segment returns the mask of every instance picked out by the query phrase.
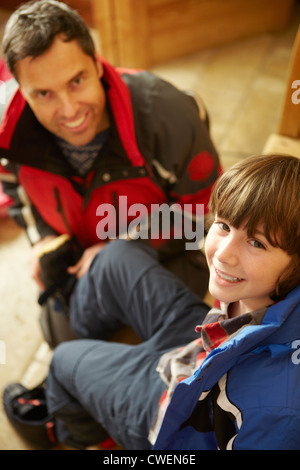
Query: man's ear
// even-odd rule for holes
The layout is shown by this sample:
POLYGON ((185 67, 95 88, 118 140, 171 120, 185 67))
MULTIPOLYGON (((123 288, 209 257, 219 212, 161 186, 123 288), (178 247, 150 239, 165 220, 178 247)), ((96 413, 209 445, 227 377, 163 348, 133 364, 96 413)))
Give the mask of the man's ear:
POLYGON ((95 57, 95 61, 98 74, 99 79, 101 79, 103 75, 104 72, 102 63, 101 62, 99 59, 100 58, 95 57))

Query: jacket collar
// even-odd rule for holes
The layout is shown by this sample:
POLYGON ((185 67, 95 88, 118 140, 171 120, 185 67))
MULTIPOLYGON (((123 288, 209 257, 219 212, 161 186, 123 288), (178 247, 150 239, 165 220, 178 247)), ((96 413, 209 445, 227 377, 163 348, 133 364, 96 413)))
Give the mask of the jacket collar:
POLYGON ((260 325, 249 325, 244 327, 235 335, 212 351, 204 361, 201 367, 195 374, 196 382, 200 380, 203 384, 205 390, 209 390, 214 384, 221 377, 238 362, 243 354, 247 354, 253 352, 258 348, 264 347, 271 344, 276 344, 281 345, 300 338, 300 285, 289 293, 285 299, 269 307, 266 312, 260 325), (216 375, 212 372, 215 370, 219 376, 216 381, 216 375), (209 366, 209 371, 206 375, 206 370, 209 366))
MULTIPOLYGON (((63 159, 52 135, 39 123, 25 100, 18 86, 3 117, 0 128, 0 156, 16 163, 32 166, 50 171, 70 173, 70 167, 63 159)), ((139 150, 136 140, 134 126, 134 120, 129 89, 120 76, 125 70, 118 70, 111 66, 105 59, 98 57, 103 67, 103 82, 106 90, 107 96, 115 127, 125 154, 133 166, 145 166, 145 161, 139 150)))

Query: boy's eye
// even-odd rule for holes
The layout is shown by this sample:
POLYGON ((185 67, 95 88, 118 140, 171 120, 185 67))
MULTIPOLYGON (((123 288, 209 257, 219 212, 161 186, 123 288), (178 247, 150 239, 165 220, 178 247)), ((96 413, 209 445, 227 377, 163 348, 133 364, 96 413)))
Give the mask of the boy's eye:
POLYGON ((253 247, 258 248, 265 249, 265 247, 260 241, 253 239, 255 240, 251 240, 250 243, 253 247))
POLYGON ((228 232, 230 231, 230 227, 224 222, 220 221, 215 223, 220 227, 220 229, 225 231, 228 232))

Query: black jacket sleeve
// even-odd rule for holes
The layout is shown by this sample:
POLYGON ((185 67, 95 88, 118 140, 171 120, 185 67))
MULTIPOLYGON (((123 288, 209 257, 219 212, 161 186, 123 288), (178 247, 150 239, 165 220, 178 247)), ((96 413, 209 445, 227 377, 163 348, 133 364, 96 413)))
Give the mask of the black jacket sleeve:
POLYGON ((137 140, 142 153, 161 181, 161 185, 167 192, 178 200, 187 195, 194 195, 196 203, 199 194, 199 202, 201 202, 200 192, 211 186, 218 176, 220 164, 218 154, 210 137, 209 132, 208 121, 205 117, 201 119, 198 105, 191 93, 179 90, 171 84, 148 72, 142 72, 135 75, 126 75, 124 78, 129 87, 131 94, 137 140))

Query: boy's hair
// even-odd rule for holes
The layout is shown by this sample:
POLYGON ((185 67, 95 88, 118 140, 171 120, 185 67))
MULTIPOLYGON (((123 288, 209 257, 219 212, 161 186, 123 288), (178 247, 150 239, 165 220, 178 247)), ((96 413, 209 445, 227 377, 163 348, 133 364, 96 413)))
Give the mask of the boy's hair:
POLYGON ((86 24, 77 12, 64 3, 54 0, 41 0, 39 1, 32 1, 22 5, 13 13, 7 23, 4 34, 2 44, 2 50, 4 58, 11 73, 17 80, 16 68, 17 62, 29 56, 35 58, 41 55, 50 48, 56 36, 61 35, 63 40, 68 42, 76 39, 84 52, 95 60, 95 46, 86 24))
POLYGON ((277 300, 284 297, 293 288, 300 284, 300 159, 286 155, 260 155, 250 157, 239 162, 221 176, 214 188, 210 201, 210 209, 211 215, 217 215, 230 223, 233 227, 238 228, 245 225, 249 236, 254 236, 258 224, 262 223, 266 238, 272 246, 281 248, 292 257, 291 264, 278 281, 276 291, 272 294, 272 298, 277 300))

